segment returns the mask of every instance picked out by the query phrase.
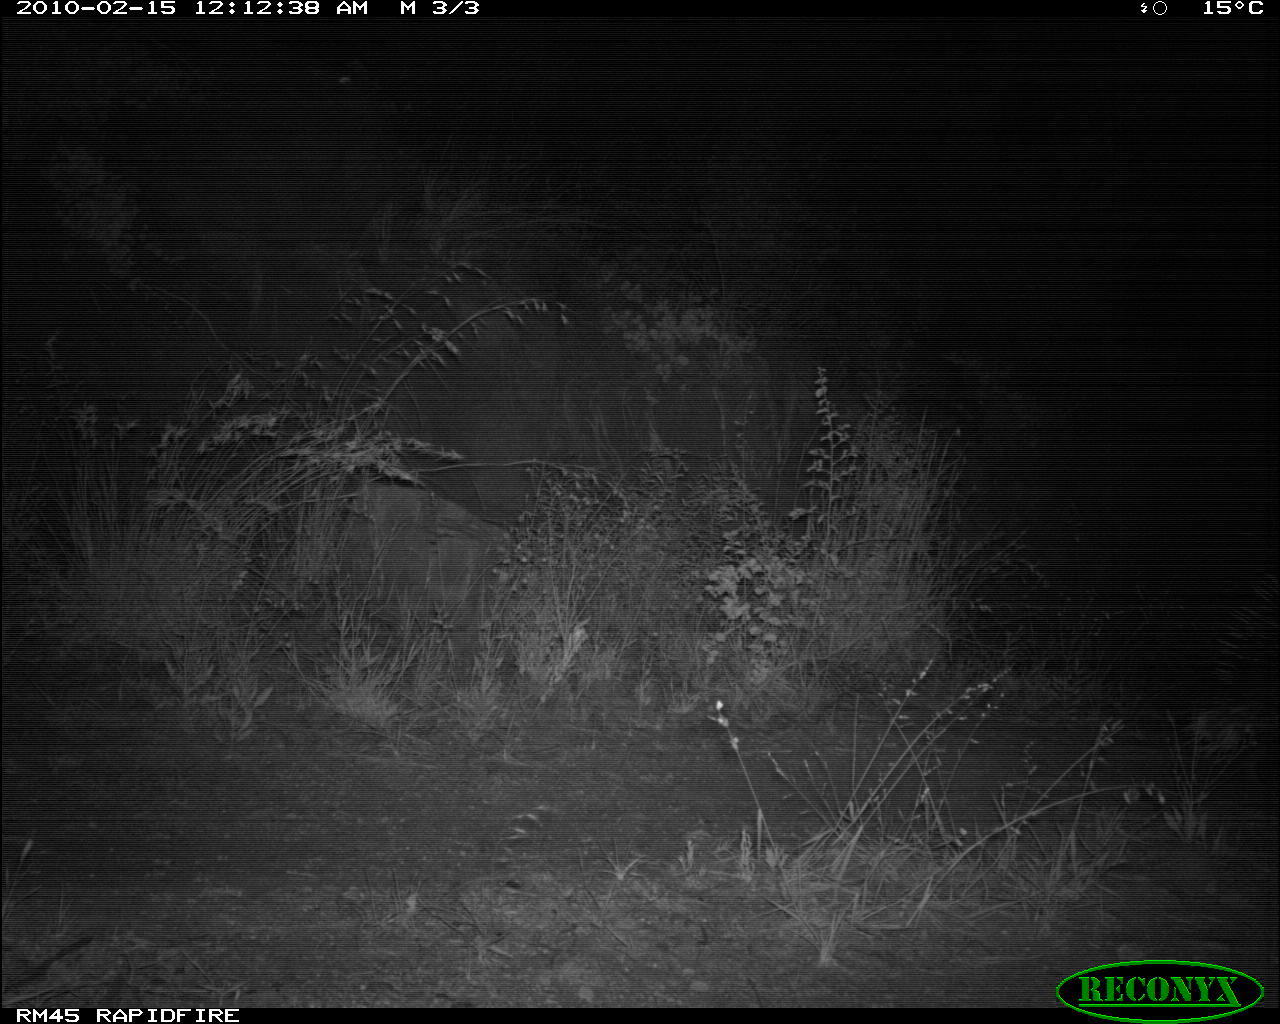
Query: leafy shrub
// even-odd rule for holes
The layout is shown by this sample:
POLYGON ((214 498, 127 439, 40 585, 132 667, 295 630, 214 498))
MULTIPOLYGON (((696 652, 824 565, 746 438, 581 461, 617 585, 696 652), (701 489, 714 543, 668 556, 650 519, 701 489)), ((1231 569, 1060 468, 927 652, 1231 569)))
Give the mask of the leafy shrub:
POLYGON ((570 704, 636 702, 639 691, 626 668, 646 646, 693 611, 693 568, 696 563, 698 516, 677 502, 669 451, 644 462, 633 476, 612 482, 596 472, 571 467, 544 465, 538 468, 534 503, 517 530, 512 586, 513 599, 506 609, 518 671, 529 693, 541 704, 553 700, 570 704))
POLYGON ((719 564, 707 572, 704 590, 719 626, 706 643, 708 664, 731 662, 739 707, 803 710, 855 683, 882 686, 890 679, 910 679, 942 654, 948 619, 956 601, 954 550, 948 542, 949 508, 958 466, 925 430, 908 432, 886 400, 872 398, 870 412, 855 426, 842 421, 830 402, 826 374, 820 370, 814 390, 821 433, 809 454, 807 487, 813 503, 790 513, 798 533, 767 515, 742 478, 731 471, 714 490, 724 528, 719 564))
POLYGON ((677 296, 647 297, 641 285, 623 280, 615 286, 621 304, 606 311, 607 328, 621 338, 628 351, 644 360, 663 382, 696 371, 723 373, 739 366, 756 347, 756 338, 714 295, 688 293, 677 296))

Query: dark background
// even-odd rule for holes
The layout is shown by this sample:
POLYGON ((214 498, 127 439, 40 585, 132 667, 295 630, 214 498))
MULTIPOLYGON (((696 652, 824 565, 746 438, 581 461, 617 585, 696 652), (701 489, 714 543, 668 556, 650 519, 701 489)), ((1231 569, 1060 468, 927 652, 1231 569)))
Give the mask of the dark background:
MULTIPOLYGON (((51 334, 138 379, 150 372, 133 350, 208 344, 207 337, 140 329, 102 272, 102 255, 69 234, 46 170, 57 145, 83 145, 134 190, 139 224, 170 254, 221 231, 252 242, 257 259, 284 272, 304 245, 358 251, 380 210, 413 211, 414 176, 431 161, 497 159, 573 206, 573 231, 511 227, 485 244, 537 261, 566 304, 589 308, 575 259, 721 243, 715 255, 746 281, 765 263, 772 279, 798 282, 761 295, 763 371, 777 376, 821 362, 850 378, 886 365, 920 383, 914 399, 969 429, 972 480, 998 514, 1017 513, 1029 503, 1086 516, 1094 558, 1076 568, 1084 586, 1125 599, 1160 591, 1193 616, 1237 604, 1276 563, 1277 38, 1270 18, 1127 18, 1051 20, 496 20, 379 19, 371 22, 187 18, 162 21, 6 19, 4 44, 5 358, 12 363, 51 334), (990 404, 992 379, 1019 409, 990 404)), ((569 362, 627 375, 605 339, 579 328, 572 357, 537 369, 564 379, 569 362)), ((295 332, 216 325, 224 341, 304 345, 319 336, 298 312, 295 332)))

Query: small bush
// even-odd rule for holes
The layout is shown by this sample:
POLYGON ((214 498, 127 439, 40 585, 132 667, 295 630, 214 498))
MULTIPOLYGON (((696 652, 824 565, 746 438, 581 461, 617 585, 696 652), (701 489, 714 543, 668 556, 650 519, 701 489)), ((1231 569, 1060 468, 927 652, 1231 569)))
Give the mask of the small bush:
POLYGON ((738 700, 754 706, 801 711, 837 697, 850 683, 883 686, 890 678, 909 678, 943 654, 950 616, 958 600, 955 551, 949 543, 950 506, 959 464, 925 431, 908 432, 885 399, 872 399, 870 412, 855 427, 841 420, 830 402, 826 374, 819 370, 815 392, 821 435, 809 454, 806 486, 812 502, 789 516, 800 528, 789 530, 768 515, 740 475, 729 470, 714 488, 723 528, 720 563, 707 572, 704 593, 713 606, 718 627, 707 642, 708 664, 732 660, 738 700))

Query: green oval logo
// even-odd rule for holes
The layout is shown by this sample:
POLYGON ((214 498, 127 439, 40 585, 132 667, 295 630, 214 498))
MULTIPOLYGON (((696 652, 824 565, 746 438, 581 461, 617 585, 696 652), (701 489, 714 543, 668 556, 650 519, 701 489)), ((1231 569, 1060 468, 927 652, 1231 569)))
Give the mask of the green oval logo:
POLYGON ((1067 977, 1056 987, 1059 1001, 1081 1013, 1107 1020, 1127 1022, 1208 1021, 1226 1017, 1252 1007, 1263 998, 1264 988, 1249 975, 1216 965, 1190 961, 1168 960, 1148 960, 1106 964, 1081 971, 1067 977))

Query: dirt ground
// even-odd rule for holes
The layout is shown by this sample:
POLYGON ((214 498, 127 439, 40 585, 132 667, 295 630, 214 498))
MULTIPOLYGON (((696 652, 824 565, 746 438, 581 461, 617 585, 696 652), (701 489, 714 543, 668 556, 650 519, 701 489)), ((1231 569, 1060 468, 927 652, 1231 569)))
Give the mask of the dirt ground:
MULTIPOLYGON (((1051 1006, 1059 980, 1092 965, 1160 957, 1218 964, 1252 975, 1276 998, 1277 961, 1275 768, 1254 765, 1223 780, 1206 805, 1217 848, 1177 841, 1154 804, 1133 804, 1125 814, 1126 856, 1098 885, 1011 903, 990 892, 927 908, 910 927, 880 928, 870 918, 843 932, 832 963, 821 967, 813 937, 780 906, 801 907, 757 858, 742 858, 743 838, 757 835, 757 804, 723 731, 701 713, 661 729, 568 726, 545 714, 500 736, 471 740, 444 727, 392 743, 314 714, 283 712, 234 749, 121 699, 109 680, 86 678, 56 712, 47 700, 51 668, 6 666, 4 733, 5 1006, 909 1006, 1051 1006)), ((842 779, 858 741, 864 753, 884 728, 871 715, 765 732, 740 731, 742 754, 774 841, 793 850, 822 827, 805 802, 807 765, 842 779)), ((951 820, 989 829, 1000 788, 1050 779, 1090 746, 1089 731, 987 725, 944 740, 951 820)), ((1130 729, 1107 752, 1094 783, 1170 786, 1168 741, 1130 729)))

